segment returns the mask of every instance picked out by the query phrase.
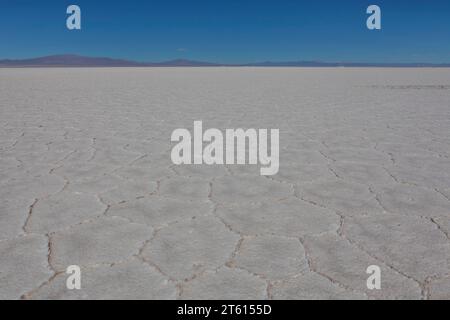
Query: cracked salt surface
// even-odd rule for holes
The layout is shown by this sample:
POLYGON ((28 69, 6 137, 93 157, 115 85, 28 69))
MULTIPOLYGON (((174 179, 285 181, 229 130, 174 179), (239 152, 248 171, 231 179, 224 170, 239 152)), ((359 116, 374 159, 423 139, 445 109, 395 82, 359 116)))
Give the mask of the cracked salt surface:
POLYGON ((446 69, 343 69, 257 68, 75 69, 0 69, 0 299, 357 299, 450 299, 450 90, 450 71, 446 69), (174 129, 191 127, 194 120, 202 120, 206 126, 218 128, 280 128, 280 171, 274 177, 261 177, 257 166, 174 166, 170 159, 170 135, 174 129), (65 269, 74 263, 82 269, 82 290, 69 291, 65 285, 65 269), (371 291, 366 288, 366 268, 373 264, 380 266, 382 273, 382 289, 371 291))

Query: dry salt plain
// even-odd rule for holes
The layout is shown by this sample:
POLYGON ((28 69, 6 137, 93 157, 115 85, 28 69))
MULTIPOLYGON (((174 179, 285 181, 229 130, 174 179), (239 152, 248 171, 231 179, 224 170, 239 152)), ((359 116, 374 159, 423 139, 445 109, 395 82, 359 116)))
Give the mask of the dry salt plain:
POLYGON ((0 69, 0 299, 177 299, 450 299, 450 70, 440 69, 158 68, 118 69, 0 69), (194 120, 202 120, 205 128, 280 128, 280 172, 272 177, 260 177, 258 168, 251 166, 173 166, 170 157, 172 130, 179 128, 192 129, 194 120), (66 290, 66 267, 78 264, 82 269, 82 290, 66 290), (382 290, 367 290, 365 269, 370 265, 379 265, 382 273, 382 290))

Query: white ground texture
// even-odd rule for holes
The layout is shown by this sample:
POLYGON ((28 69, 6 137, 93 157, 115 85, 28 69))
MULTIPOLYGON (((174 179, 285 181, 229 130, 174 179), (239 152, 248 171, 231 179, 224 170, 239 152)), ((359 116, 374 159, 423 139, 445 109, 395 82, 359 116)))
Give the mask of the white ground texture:
POLYGON ((437 69, 178 68, 118 69, 0 69, 0 299, 450 299, 450 70, 437 69), (170 158, 172 130, 180 128, 192 129, 194 120, 202 120, 204 128, 275 128, 280 130, 280 172, 273 177, 262 177, 255 166, 174 166, 170 158), (79 265, 82 270, 82 290, 67 290, 65 269, 70 265, 79 265), (368 290, 366 268, 377 264, 381 269, 382 290, 368 290))

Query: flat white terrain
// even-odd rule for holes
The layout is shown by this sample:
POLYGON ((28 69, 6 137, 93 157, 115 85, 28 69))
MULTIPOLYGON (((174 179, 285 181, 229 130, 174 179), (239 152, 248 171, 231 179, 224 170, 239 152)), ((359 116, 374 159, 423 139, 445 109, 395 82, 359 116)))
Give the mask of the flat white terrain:
POLYGON ((352 299, 450 299, 450 69, 337 69, 267 68, 118 68, 114 69, 0 69, 0 299, 177 299, 352 299), (280 172, 275 176, 261 177, 256 166, 174 166, 171 161, 171 132, 178 128, 192 129, 194 120, 202 120, 205 128, 272 128, 280 130, 280 172), (82 270, 82 290, 66 289, 66 267, 78 264, 82 270), (377 264, 381 269, 381 290, 368 290, 366 268, 377 264))

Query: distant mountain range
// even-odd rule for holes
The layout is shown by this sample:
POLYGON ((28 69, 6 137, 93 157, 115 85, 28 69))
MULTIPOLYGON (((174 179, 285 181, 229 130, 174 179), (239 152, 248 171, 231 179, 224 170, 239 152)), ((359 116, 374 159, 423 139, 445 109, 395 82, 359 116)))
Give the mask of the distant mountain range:
POLYGON ((15 60, 8 59, 0 60, 0 68, 3 67, 206 67, 210 66, 247 67, 398 67, 450 67, 450 63, 446 64, 418 63, 364 63, 342 62, 299 61, 281 62, 273 62, 269 61, 256 63, 240 64, 224 64, 180 59, 161 62, 141 62, 103 57, 91 57, 69 54, 63 55, 54 55, 29 59, 15 60))

